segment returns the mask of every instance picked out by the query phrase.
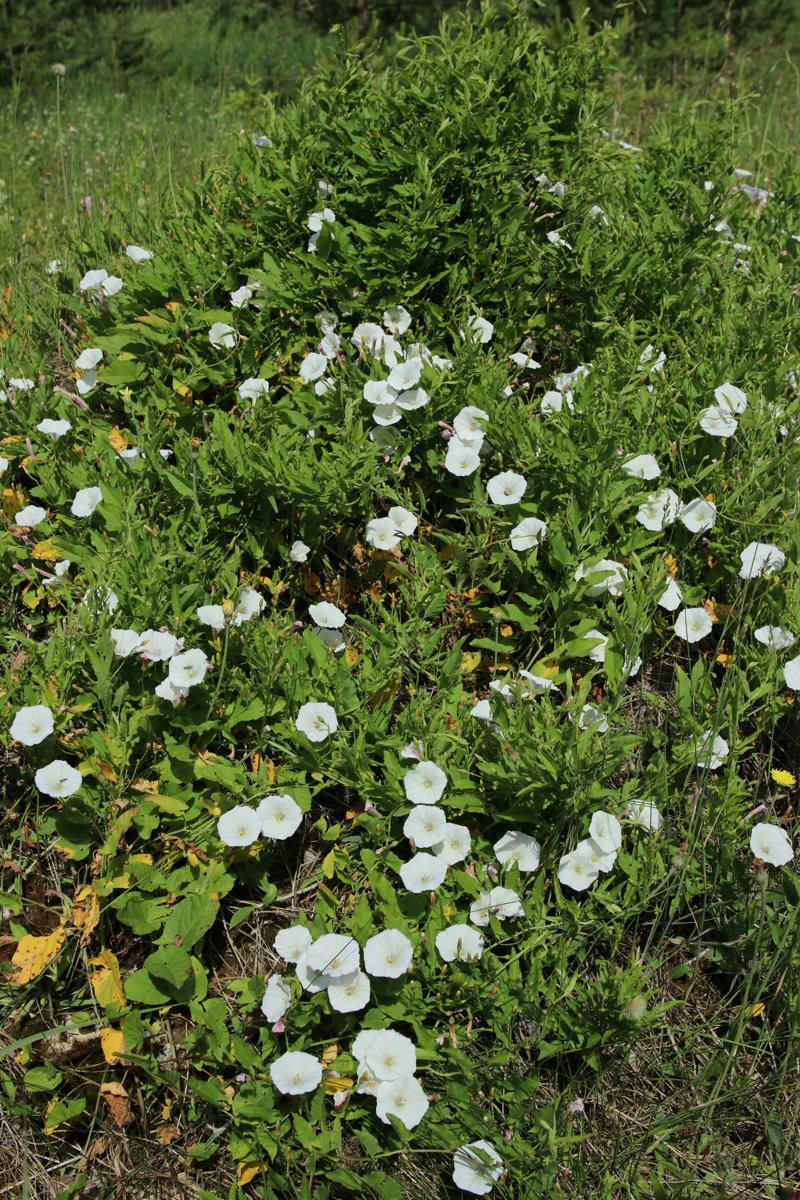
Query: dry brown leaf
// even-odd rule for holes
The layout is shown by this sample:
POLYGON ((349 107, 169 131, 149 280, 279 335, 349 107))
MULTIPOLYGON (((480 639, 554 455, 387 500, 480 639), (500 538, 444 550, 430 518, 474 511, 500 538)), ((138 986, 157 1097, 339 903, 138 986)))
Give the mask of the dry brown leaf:
POLYGON ((109 1117, 120 1130, 132 1122, 134 1118, 128 1093, 120 1083, 113 1081, 107 1081, 100 1086, 99 1093, 107 1105, 109 1117))
POLYGON ((99 898, 93 888, 89 885, 82 888, 76 895, 72 905, 71 918, 73 926, 81 932, 81 939, 84 945, 88 943, 90 936, 99 923, 100 913, 99 898))
POLYGON ((90 974, 90 981, 98 1003, 105 1006, 115 1002, 124 1008, 127 1002, 123 990, 118 960, 111 951, 103 950, 96 956, 89 960, 89 964, 98 968, 90 974))
POLYGON ((339 1054, 340 1050, 338 1043, 330 1043, 323 1051, 321 1058, 321 1060, 323 1067, 328 1067, 335 1061, 339 1054))
POLYGON ((180 1131, 176 1125, 171 1122, 160 1127, 156 1134, 156 1141, 161 1145, 167 1146, 178 1139, 182 1136, 180 1131))
POLYGON ((118 782, 118 777, 117 773, 112 765, 98 760, 97 767, 104 779, 110 782, 118 782))
POLYGON ((136 777, 130 784, 131 789, 139 793, 152 794, 156 793, 158 788, 158 784, 140 777, 136 777))
POLYGON ((124 1048, 124 1035, 122 1031, 109 1026, 100 1028, 101 1049, 108 1065, 114 1065, 121 1056, 124 1048))
POLYGON ((714 623, 718 623, 719 619, 716 608, 716 602, 712 599, 703 600, 703 607, 708 614, 713 624, 714 623))
POLYGON ((14 971, 9 977, 9 982, 16 986, 22 986, 34 979, 53 961, 66 938, 65 918, 62 917, 59 926, 49 935, 39 937, 27 934, 21 939, 11 960, 14 971))
POLYGON ((314 596, 319 592, 321 585, 321 578, 313 572, 309 571, 303 573, 303 587, 306 594, 314 596))

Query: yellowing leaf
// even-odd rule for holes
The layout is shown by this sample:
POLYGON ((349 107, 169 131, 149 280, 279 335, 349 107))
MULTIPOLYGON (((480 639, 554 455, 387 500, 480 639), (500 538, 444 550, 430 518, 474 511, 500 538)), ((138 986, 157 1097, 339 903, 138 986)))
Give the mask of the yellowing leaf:
POLYGON ((112 447, 118 452, 128 448, 129 444, 127 440, 120 433, 119 427, 115 424, 108 436, 108 440, 112 447))
POLYGON ((327 879, 332 879, 335 871, 335 850, 331 850, 323 860, 322 865, 322 872, 327 879))
POLYGON ((54 562, 60 559, 61 555, 53 546, 51 539, 46 539, 37 543, 33 548, 31 552, 32 558, 47 562, 54 562))
POLYGON ((151 314, 147 314, 134 318, 138 323, 142 323, 154 328, 170 328, 170 322, 166 318, 151 314))
POLYGON ((500 635, 505 638, 511 638, 514 634, 514 629, 512 625, 506 624, 502 624, 499 628, 500 635))
POLYGON ((359 658, 359 652, 355 647, 347 646, 344 652, 344 659, 347 666, 351 667, 355 665, 359 658))
POLYGON ((467 652, 463 652, 459 668, 461 672, 471 672, 477 670, 481 662, 481 654, 479 650, 472 653, 467 652))
POLYGON ((101 1028, 100 1032, 101 1048, 106 1061, 110 1065, 114 1065, 118 1056, 121 1057, 124 1047, 124 1035, 122 1031, 108 1026, 101 1028))
POLYGON ((131 790, 141 793, 154 794, 157 790, 157 784, 141 777, 136 777, 130 784, 131 790))
POLYGON ((90 974, 90 981, 98 1003, 104 1007, 116 1002, 123 1008, 127 1004, 122 985, 118 960, 111 951, 105 950, 89 960, 89 964, 98 968, 90 974))
POLYGON ((177 393, 183 397, 189 399, 193 398, 194 393, 192 391, 187 385, 181 383, 177 378, 173 378, 172 383, 172 389, 177 393))
POLYGON ((26 606, 34 611, 45 597, 44 589, 40 587, 36 589, 26 589, 23 594, 22 599, 26 606))
POLYGON ((335 1076, 328 1075, 325 1080, 325 1084, 326 1094, 331 1095, 348 1089, 354 1086, 355 1080, 347 1077, 335 1076))
POLYGON ((714 623, 718 623, 719 619, 716 609, 716 602, 712 599, 703 600, 703 607, 708 614, 713 624, 714 623))
POLYGON ((337 1042, 327 1045, 323 1051, 321 1058, 321 1060, 323 1067, 327 1067, 331 1066, 338 1056, 340 1048, 337 1042))
POLYGON ((673 578, 678 574, 678 560, 669 552, 665 557, 665 561, 668 574, 673 578))
POLYGON ((716 656, 716 661, 727 670, 735 660, 735 655, 726 652, 722 652, 716 656))
POLYGON ((38 977, 56 956, 66 938, 65 920, 62 916, 60 924, 51 934, 44 936, 23 935, 12 958, 13 974, 8 977, 11 984, 21 986, 38 977))
POLYGON ((112 765, 98 760, 97 767, 104 779, 110 782, 118 782, 118 776, 112 765))
POLYGON ((85 886, 76 895, 72 906, 71 917, 72 923, 76 929, 80 930, 83 944, 87 944, 92 933, 99 923, 100 911, 98 895, 91 886, 85 886))
POLYGON ((24 493, 13 487, 3 488, 0 498, 3 512, 9 519, 24 507, 25 503, 25 498, 24 493))
POLYGON ((306 594, 314 596, 319 592, 321 585, 321 578, 311 570, 303 573, 303 587, 306 594))
POLYGON ((176 301, 165 302, 164 307, 171 313, 177 313, 180 309, 180 303, 176 301))
POLYGON ((246 1161, 239 1161, 236 1166, 237 1182, 239 1187, 244 1187, 254 1179, 261 1171, 261 1166, 258 1162, 246 1161))

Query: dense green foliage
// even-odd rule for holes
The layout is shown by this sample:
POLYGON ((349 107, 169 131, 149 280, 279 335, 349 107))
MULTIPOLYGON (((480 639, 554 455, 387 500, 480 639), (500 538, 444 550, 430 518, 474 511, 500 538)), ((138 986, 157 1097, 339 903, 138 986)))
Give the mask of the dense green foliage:
MULTIPOLYGON (((374 66, 346 46, 284 107, 265 101, 219 159, 157 210, 122 202, 71 226, 58 263, 20 280, 2 315, 4 767, 3 933, 13 945, 0 977, 0 995, 12 1011, 0 1077, 9 1113, 62 1139, 137 1127, 132 1097, 190 1180, 234 1162, 233 1197, 450 1197, 456 1148, 484 1138, 504 1160, 499 1197, 715 1195, 783 1171, 797 1120, 788 1095, 797 1046, 800 889, 792 862, 771 866, 748 848, 756 820, 796 840, 797 664, 754 631, 800 631, 798 395, 800 168, 779 150, 768 180, 762 162, 737 160, 740 105, 655 123, 642 150, 612 138, 605 36, 571 30, 554 52, 524 15, 485 11, 430 38, 401 40, 374 66), (372 974, 369 1004, 343 1012, 275 947, 276 931, 297 926, 367 942, 378 930, 399 930, 414 950, 408 972, 372 974), (413 1041, 427 1109, 410 1127, 397 1109, 382 1123, 359 1078, 357 1034, 394 1029, 413 1041), (419 814, 408 776, 420 756, 445 772, 441 811, 467 831, 471 848, 430 886, 414 886, 407 822, 419 814), (293 836, 226 836, 225 814, 288 793, 299 811, 293 836), (164 693, 174 665, 140 653, 142 631, 166 630, 203 659, 198 679, 164 693), (569 865, 598 811, 619 818, 619 837, 587 889, 569 865), (325 1084, 288 1096, 270 1071, 285 1051, 304 1051, 324 1065, 325 1084), (436 939, 454 924, 483 933, 481 961, 446 961, 436 939), (47 1049, 60 1028, 103 1033, 75 1071, 47 1049), (56 729, 41 741, 13 731, 20 708, 49 707, 56 729), (538 866, 503 860, 499 840, 513 831, 538 840, 538 866), (34 774, 58 758, 81 774, 73 791, 47 792, 34 774), (469 405, 479 424, 461 468, 451 435, 469 405), (331 704, 339 726, 310 738, 304 705, 331 704), (320 602, 340 609, 343 646, 314 627, 320 602), (268 977, 289 989, 283 1017, 259 1011, 268 977), (762 572, 744 570, 751 542, 781 549, 762 572), (397 403, 373 409, 374 392, 404 374, 397 403), (60 883, 33 903, 27 882, 50 871, 60 883), (409 520, 414 523, 376 543, 370 522, 409 520), (663 488, 675 489, 670 520, 647 507, 663 488), (671 578, 681 589, 685 616, 660 604, 671 578), (653 455, 661 476, 629 474, 626 462, 653 455), (736 408, 702 416, 725 384, 736 408), (39 428, 43 417, 71 423, 58 438, 39 428), (234 612, 257 595, 260 610, 237 624, 234 612), (545 524, 526 544, 517 527, 533 518, 545 524), (636 1132, 619 1133, 619 1104, 636 1132), (694 1024, 697 993, 712 997, 694 1024)), ((63 1196, 81 1193, 89 1162, 63 1196)))

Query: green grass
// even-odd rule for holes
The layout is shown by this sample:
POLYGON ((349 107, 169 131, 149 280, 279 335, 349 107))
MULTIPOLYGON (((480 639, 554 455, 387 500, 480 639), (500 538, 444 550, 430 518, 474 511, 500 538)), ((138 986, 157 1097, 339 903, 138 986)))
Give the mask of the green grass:
POLYGON ((800 889, 795 864, 759 867, 748 846, 753 823, 767 820, 797 841, 796 786, 800 756, 791 648, 774 654, 753 633, 766 624, 800 633, 797 388, 800 180, 790 138, 795 75, 784 75, 762 107, 741 99, 755 68, 733 59, 725 77, 652 87, 620 76, 606 40, 568 34, 553 53, 519 20, 507 26, 486 15, 437 39, 399 43, 374 63, 345 52, 284 106, 258 102, 258 90, 134 82, 121 97, 64 82, 57 98, 10 105, 0 153, 6 171, 0 247, 0 367, 35 382, 3 403, 3 731, 23 706, 49 706, 55 734, 29 747, 4 731, 0 955, 1 1167, 12 1195, 65 1198, 94 1183, 105 1196, 454 1199, 453 1151, 484 1138, 505 1160, 496 1197, 777 1197, 794 1183, 800 889), (274 1087, 269 1068, 286 1049, 303 1050, 353 1081, 355 1035, 389 1027, 412 1039, 429 1108, 414 1129, 377 1119, 375 1098, 355 1091, 334 1107, 335 1082, 290 1099, 274 1087), (370 1004, 349 1014, 305 989, 274 946, 277 930, 300 923, 314 935, 400 929, 414 946, 413 970, 394 979, 372 975, 370 1004), (420 368, 428 400, 386 428, 394 444, 377 443, 364 383, 387 378, 392 364, 355 351, 353 329, 401 303, 413 318, 400 343, 423 342, 442 360, 420 368), (407 887, 410 743, 446 772, 442 809, 471 833, 471 852, 431 889, 407 887), (169 666, 115 654, 110 629, 164 629, 205 654, 211 672, 174 705, 154 694, 169 666), (444 962, 435 939, 496 883, 519 895, 518 920, 487 919, 481 962, 444 962), (220 815, 286 792, 303 813, 293 836, 232 849, 219 838, 220 815), (571 887, 560 860, 586 838, 595 811, 620 817, 620 850, 586 891, 571 887), (714 527, 647 529, 635 516, 650 492, 664 488, 717 506, 714 527), (451 474, 443 434, 465 404, 488 412, 485 452, 473 473, 451 474), (320 342, 319 312, 333 310, 343 339, 319 396, 300 368, 320 342), (731 437, 710 437, 698 420, 726 380, 748 394, 731 437), (685 607, 713 613, 710 631, 688 643, 657 601, 675 570, 685 607), (201 624, 197 607, 239 601, 246 587, 261 595, 263 612, 237 627, 201 624), (531 873, 498 864, 495 843, 512 829, 538 839, 541 865, 531 873), (419 521, 391 550, 371 548, 368 523, 399 504, 419 521), (35 786, 33 773, 56 758, 81 770, 81 788, 58 801, 35 786), (763 578, 741 579, 741 553, 751 541, 778 544, 787 563, 763 578), (334 655, 314 630, 310 604, 338 605, 347 649, 334 655), (578 569, 605 557, 627 568, 622 594, 598 593, 578 569), (267 977, 280 972, 292 992, 282 1031, 259 1010, 267 977), (331 703, 339 729, 319 742, 302 733, 302 705, 331 703), (79 293, 82 274, 102 266, 124 283, 107 302, 79 293), (569 407, 547 414, 556 377, 588 362, 569 407), (486 482, 508 469, 527 481, 523 498, 496 504, 486 482), (79 353, 102 349, 97 386, 77 398, 79 353), (529 516, 547 522, 538 547, 514 549, 511 530, 529 516), (709 730, 729 747, 715 766, 697 766, 696 741, 709 730), (661 477, 639 482, 619 467, 640 452, 656 456, 661 477), (758 207, 738 191, 737 166, 775 194, 758 207), (89 518, 70 511, 77 491, 99 485, 103 500, 89 518), (630 819, 640 799, 657 804, 663 824, 651 833, 630 819), (589 703, 605 714, 608 730, 581 729, 573 718, 589 703), (485 345, 459 335, 477 314, 495 326, 485 345), (528 701, 522 671, 550 679, 557 689, 528 701), (47 510, 43 523, 20 529, 13 514, 31 503, 47 510), (44 415, 73 425, 56 443, 35 429, 44 415), (41 968, 9 977, 30 945, 42 952, 41 968), (120 602, 113 615, 83 599, 110 587, 120 602), (509 360, 527 337, 536 340, 531 371, 509 360), (310 254, 308 214, 332 207, 310 254), (270 387, 253 403, 237 390, 250 377, 270 387), (104 1054, 99 1029, 122 1045, 123 1064, 104 1054), (209 341, 218 322, 236 330, 235 346, 209 341), (155 256, 136 266, 123 251, 132 242, 155 256), (661 369, 640 361, 648 345, 667 354, 661 369), (239 309, 230 298, 249 278, 255 294, 239 309), (43 581, 54 560, 70 560, 60 582, 43 581), (133 465, 116 457, 124 443, 143 452, 133 465), (493 725, 471 712, 489 703, 493 725))

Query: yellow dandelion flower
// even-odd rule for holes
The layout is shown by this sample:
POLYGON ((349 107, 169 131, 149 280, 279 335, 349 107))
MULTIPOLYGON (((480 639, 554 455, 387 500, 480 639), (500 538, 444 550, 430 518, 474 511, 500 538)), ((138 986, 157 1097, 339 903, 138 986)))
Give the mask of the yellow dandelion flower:
POLYGON ((774 769, 771 772, 771 776, 774 781, 781 786, 788 787, 793 787, 796 783, 796 777, 789 772, 784 770, 774 769))

